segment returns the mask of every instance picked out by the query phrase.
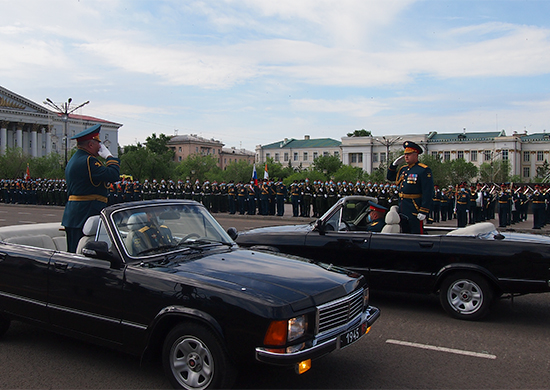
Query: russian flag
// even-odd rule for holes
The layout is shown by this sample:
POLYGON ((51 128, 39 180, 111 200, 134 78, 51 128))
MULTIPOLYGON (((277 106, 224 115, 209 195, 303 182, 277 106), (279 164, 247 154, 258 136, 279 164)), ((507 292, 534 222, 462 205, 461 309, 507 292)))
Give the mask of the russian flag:
POLYGON ((253 169, 252 178, 254 182, 255 185, 259 184, 258 183, 257 174, 255 165, 254 163, 253 169))

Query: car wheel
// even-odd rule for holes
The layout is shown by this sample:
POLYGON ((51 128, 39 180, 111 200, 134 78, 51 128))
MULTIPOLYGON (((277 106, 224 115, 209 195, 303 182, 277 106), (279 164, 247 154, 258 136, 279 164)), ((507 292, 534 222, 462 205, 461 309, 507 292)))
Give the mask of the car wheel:
POLYGON ((162 359, 165 372, 173 387, 198 390, 217 388, 230 388, 236 376, 236 372, 224 347, 213 332, 203 326, 193 323, 185 323, 177 326, 170 331, 164 342, 162 359))
POLYGON ((10 326, 11 320, 3 315, 0 314, 0 337, 1 337, 6 333, 10 326))
POLYGON ((492 303, 493 297, 493 291, 487 280, 482 276, 478 274, 467 272, 462 272, 451 275, 442 281, 440 292, 440 302, 446 312, 455 318, 465 320, 478 320, 485 316, 488 312, 492 303))

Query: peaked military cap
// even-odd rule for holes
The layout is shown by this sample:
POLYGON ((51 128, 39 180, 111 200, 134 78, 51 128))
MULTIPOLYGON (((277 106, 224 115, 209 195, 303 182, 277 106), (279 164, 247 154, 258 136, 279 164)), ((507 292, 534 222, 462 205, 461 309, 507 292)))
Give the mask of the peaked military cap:
POLYGON ((387 208, 376 203, 372 201, 369 201, 369 207, 372 211, 373 210, 380 212, 385 212, 388 210, 387 208))
POLYGON ((410 153, 416 153, 421 154, 423 153, 423 149, 417 144, 411 141, 405 141, 403 144, 404 152, 405 154, 410 153))
POLYGON ((76 139, 78 142, 88 140, 94 139, 98 141, 101 141, 99 137, 99 134, 101 127, 100 123, 86 129, 72 137, 70 138, 72 139, 76 139))

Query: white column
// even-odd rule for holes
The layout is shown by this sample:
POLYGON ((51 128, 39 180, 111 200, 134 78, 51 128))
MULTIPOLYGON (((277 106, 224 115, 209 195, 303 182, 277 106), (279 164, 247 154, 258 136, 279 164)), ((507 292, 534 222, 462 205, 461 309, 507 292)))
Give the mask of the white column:
POLYGON ((51 148, 52 144, 51 135, 51 126, 49 126, 46 128, 46 132, 45 134, 46 138, 45 142, 46 148, 46 155, 52 154, 51 153, 51 148))
POLYGON ((20 148, 24 149, 23 146, 23 128, 22 130, 23 125, 22 124, 18 124, 16 128, 16 145, 14 145, 18 148, 20 148))
POLYGON ((37 135, 37 131, 39 126, 35 123, 32 127, 31 132, 31 156, 34 157, 38 157, 38 152, 37 154, 38 148, 37 135))
POLYGON ((8 142, 7 131, 8 122, 4 121, 3 120, 0 124, 0 154, 5 154, 7 143, 8 142))

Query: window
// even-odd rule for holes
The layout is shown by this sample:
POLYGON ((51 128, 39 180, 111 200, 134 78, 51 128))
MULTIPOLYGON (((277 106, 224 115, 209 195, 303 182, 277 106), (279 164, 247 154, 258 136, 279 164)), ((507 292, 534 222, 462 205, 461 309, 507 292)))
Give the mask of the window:
POLYGON ((444 161, 450 161, 450 151, 444 151, 444 161))
POLYGON ((377 163, 378 161, 378 153, 373 153, 372 158, 374 163, 377 163))
POLYGON ((182 160, 182 156, 178 156, 178 161, 181 162, 182 160))
POLYGON ((383 163, 386 161, 386 153, 384 152, 380 152, 380 162, 383 163))
POLYGON ((313 159, 315 160, 318 156, 318 152, 313 152, 313 159))
POLYGON ((328 151, 324 151, 323 154, 323 156, 329 156, 329 152, 328 151))
POLYGON ((339 157, 339 151, 335 151, 334 154, 334 156, 339 157))
POLYGON ((104 140, 108 140, 109 139, 109 135, 110 134, 106 133, 104 135, 104 140))
POLYGON ((464 151, 457 151, 457 159, 464 159, 464 151))
POLYGON ((286 152, 284 154, 284 161, 287 162, 289 161, 289 154, 290 153, 286 152))
POLYGON ((361 153, 350 153, 350 159, 351 163, 362 163, 363 161, 363 154, 361 153))
POLYGON ((298 154, 299 153, 295 152, 293 154, 293 161, 298 161, 298 154))
POLYGON ((484 153, 484 161, 491 161, 492 153, 490 150, 485 150, 484 153))
POLYGON ((523 167, 523 177, 528 178, 530 177, 530 168, 528 167, 523 167))
POLYGON ((182 148, 181 145, 178 149, 179 152, 182 152, 182 148))
POLYGON ((530 160, 530 152, 528 151, 524 151, 523 154, 523 161, 525 162, 529 162, 530 160))
POLYGON ((537 151, 537 161, 544 161, 544 155, 543 151, 537 151))
POLYGON ((303 161, 308 161, 308 152, 303 152, 303 161))
POLYGON ((277 162, 279 162, 279 153, 275 153, 275 159, 273 159, 277 162))
POLYGON ((267 159, 271 157, 270 153, 266 153, 266 159, 267 159))
POLYGON ((438 152, 436 151, 432 151, 431 154, 433 158, 438 158, 438 152))
POLYGON ((509 155, 508 150, 502 150, 502 160, 507 160, 509 159, 509 155))
POLYGON ((478 154, 476 150, 472 150, 470 153, 470 161, 473 162, 477 162, 477 154, 478 154))

